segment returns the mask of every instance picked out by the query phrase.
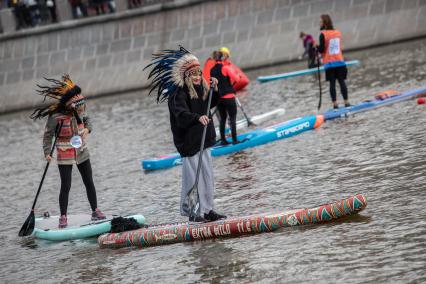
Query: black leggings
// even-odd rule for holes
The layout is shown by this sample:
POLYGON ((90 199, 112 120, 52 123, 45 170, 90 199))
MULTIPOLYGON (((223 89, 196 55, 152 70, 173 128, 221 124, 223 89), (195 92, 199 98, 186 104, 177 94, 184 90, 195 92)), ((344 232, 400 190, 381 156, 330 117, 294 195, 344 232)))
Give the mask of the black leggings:
MULTIPOLYGON (((61 215, 66 215, 68 206, 69 192, 71 187, 72 169, 73 165, 58 165, 59 170, 61 179, 61 187, 60 191, 59 200, 61 215)), ((92 170, 90 160, 89 160, 77 165, 77 167, 80 173, 86 188, 87 195, 92 211, 94 211, 97 207, 97 200, 95 187, 93 181, 92 174, 92 170)))
POLYGON ((221 140, 224 141, 226 140, 225 131, 225 127, 228 114, 229 115, 232 138, 233 142, 237 141, 236 125, 237 107, 236 101, 234 97, 229 99, 221 99, 220 102, 217 107, 220 115, 220 128, 221 140))
MULTIPOLYGON (((340 87, 341 93, 344 99, 344 100, 348 100, 348 92, 346 84, 344 79, 342 78, 338 78, 337 80, 338 80, 340 87)), ((336 102, 336 82, 336 78, 332 78, 329 80, 330 84, 330 94, 331 96, 332 102, 336 102)))

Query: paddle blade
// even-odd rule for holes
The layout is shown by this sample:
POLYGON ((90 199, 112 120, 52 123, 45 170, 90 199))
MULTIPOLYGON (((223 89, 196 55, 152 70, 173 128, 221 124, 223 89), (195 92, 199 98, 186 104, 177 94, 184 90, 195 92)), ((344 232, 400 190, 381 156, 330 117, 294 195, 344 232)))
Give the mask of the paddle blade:
POLYGON ((35 218, 34 211, 31 211, 30 215, 27 218, 25 222, 21 228, 18 235, 21 237, 31 235, 34 229, 35 223, 35 218))
POLYGON ((251 127, 255 127, 258 125, 256 124, 250 120, 247 120, 248 126, 251 127))
POLYGON ((194 186, 188 193, 183 202, 182 207, 183 211, 189 215, 190 216, 199 216, 200 212, 200 207, 199 200, 198 191, 197 187, 194 186))

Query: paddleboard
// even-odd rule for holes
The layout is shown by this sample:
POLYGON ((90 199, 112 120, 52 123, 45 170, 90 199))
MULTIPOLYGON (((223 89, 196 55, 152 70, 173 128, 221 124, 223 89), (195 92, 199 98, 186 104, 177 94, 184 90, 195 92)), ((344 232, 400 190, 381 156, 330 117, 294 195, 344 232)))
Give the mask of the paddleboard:
POLYGON ((363 102, 356 105, 351 106, 347 107, 343 107, 336 109, 331 109, 323 113, 323 115, 326 121, 348 116, 354 114, 393 104, 394 103, 399 102, 418 97, 426 93, 426 86, 418 88, 409 90, 396 95, 391 96, 387 98, 381 99, 375 99, 368 101, 363 102))
MULTIPOLYGON (((257 80, 262 83, 276 80, 289 78, 301 76, 305 75, 318 73, 318 68, 309 68, 311 69, 306 69, 297 71, 289 72, 278 74, 266 76, 261 76, 257 77, 257 80)), ((348 67, 361 64, 359 60, 354 60, 350 61, 346 61, 346 66, 348 67)), ((323 66, 319 67, 320 71, 324 71, 324 67, 323 66)))
MULTIPOLYGON (((280 123, 266 128, 250 131, 237 136, 238 140, 243 142, 235 145, 231 144, 225 146, 219 145, 209 148, 213 157, 234 153, 249 148, 258 146, 278 140, 285 139, 316 128, 321 126, 324 121, 323 115, 311 115, 309 116, 301 117, 280 123)), ((143 170, 155 170, 168 168, 182 164, 182 159, 179 153, 175 153, 166 155, 155 158, 146 159, 141 162, 143 170)))
POLYGON ((167 224, 150 226, 141 229, 119 233, 110 233, 101 235, 98 239, 98 243, 101 248, 144 247, 163 245, 193 241, 209 239, 232 237, 237 237, 242 235, 263 233, 274 231, 280 228, 314 224, 327 222, 360 212, 367 206, 367 198, 361 194, 357 195, 311 208, 307 208, 264 214, 257 214, 246 216, 229 218, 213 222, 203 223, 194 223, 194 222, 167 224))
MULTIPOLYGON (((255 124, 260 124, 267 121, 279 116, 285 114, 285 110, 282 108, 277 108, 277 109, 258 115, 248 118, 255 124)), ((236 126, 237 130, 241 130, 247 128, 248 124, 247 119, 243 119, 239 120, 236 122, 236 126)), ((216 136, 220 138, 220 132, 219 127, 215 127, 216 132, 216 136)), ((230 133, 230 128, 226 128, 225 131, 226 135, 230 133)))
MULTIPOLYGON (((58 228, 58 224, 59 216, 39 217, 35 219, 35 227, 32 236, 39 239, 54 241, 63 241, 96 237, 111 230, 111 221, 113 217, 119 217, 117 216, 107 216, 106 220, 92 221, 91 219, 91 215, 83 214, 76 215, 68 215, 68 227, 61 229, 58 228)), ((140 224, 144 224, 145 220, 144 215, 136 215, 123 216, 121 217, 133 218, 140 224)))

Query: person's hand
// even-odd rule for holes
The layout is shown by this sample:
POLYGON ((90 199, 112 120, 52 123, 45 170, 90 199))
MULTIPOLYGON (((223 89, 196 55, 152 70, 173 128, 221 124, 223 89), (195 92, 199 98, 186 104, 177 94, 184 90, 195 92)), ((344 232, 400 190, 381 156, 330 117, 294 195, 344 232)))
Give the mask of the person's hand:
POLYGON ((50 162, 52 159, 53 158, 49 155, 46 155, 45 158, 46 161, 50 162))
POLYGON ((210 79, 213 84, 214 89, 217 91, 218 81, 216 78, 212 77, 210 79))
POLYGON ((200 117, 199 120, 200 123, 205 126, 206 125, 209 123, 210 119, 209 120, 208 116, 204 115, 200 117))
POLYGON ((82 140, 85 141, 86 141, 87 138, 89 134, 89 130, 86 128, 84 128, 83 132, 81 136, 82 136, 82 140))

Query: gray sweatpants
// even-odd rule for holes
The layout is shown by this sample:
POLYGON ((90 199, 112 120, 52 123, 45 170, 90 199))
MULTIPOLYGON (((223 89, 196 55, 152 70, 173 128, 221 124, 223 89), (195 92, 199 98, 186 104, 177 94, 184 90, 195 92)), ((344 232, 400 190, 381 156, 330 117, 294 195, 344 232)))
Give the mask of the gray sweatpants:
MULTIPOLYGON (((202 217, 214 208, 214 204, 213 200, 214 196, 214 182, 212 160, 210 151, 211 150, 207 149, 203 151, 202 164, 198 183, 198 187, 200 207, 200 213, 202 217)), ((186 196, 190 190, 194 186, 198 164, 199 152, 191 157, 183 157, 182 178, 182 186, 181 195, 180 210, 182 216, 189 216, 191 212, 186 212, 182 206, 186 196)))

